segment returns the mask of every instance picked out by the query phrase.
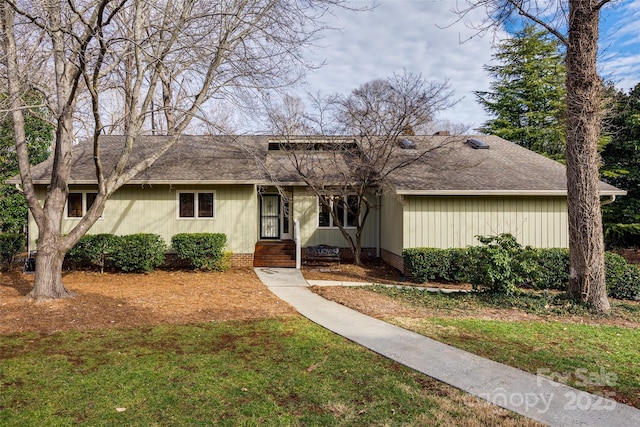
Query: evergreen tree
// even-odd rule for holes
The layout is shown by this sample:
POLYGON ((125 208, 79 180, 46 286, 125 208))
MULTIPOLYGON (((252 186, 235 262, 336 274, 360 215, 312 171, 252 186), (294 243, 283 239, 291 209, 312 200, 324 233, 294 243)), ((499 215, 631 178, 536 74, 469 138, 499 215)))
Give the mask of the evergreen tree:
POLYGON ((610 113, 604 125, 604 129, 610 140, 601 154, 603 164, 601 171, 604 180, 628 192, 626 196, 622 197, 614 203, 603 207, 604 221, 607 225, 614 224, 623 224, 640 223, 640 82, 627 95, 622 91, 617 91, 614 96, 614 103, 610 113))
POLYGON ((488 65, 483 68, 494 78, 489 92, 475 91, 477 99, 486 111, 495 117, 484 124, 479 130, 485 133, 494 134, 554 159, 564 159, 566 92, 565 83, 566 69, 559 42, 549 36, 548 32, 537 30, 533 25, 527 25, 512 38, 504 40, 498 47, 493 57, 500 65, 488 65))
MULTIPOLYGON (((0 232, 22 233, 27 224, 28 207, 24 195, 13 186, 3 182, 19 173, 18 161, 15 149, 15 140, 13 136, 13 124, 10 116, 6 113, 0 120, 0 232)), ((24 113, 25 125, 30 164, 34 165, 43 161, 48 157, 53 139, 53 127, 47 119, 51 116, 45 107, 34 107, 24 113)), ((27 98, 32 105, 42 105, 42 97, 36 94, 30 94, 27 98)), ((6 99, 6 95, 0 100, 3 104, 6 99)))

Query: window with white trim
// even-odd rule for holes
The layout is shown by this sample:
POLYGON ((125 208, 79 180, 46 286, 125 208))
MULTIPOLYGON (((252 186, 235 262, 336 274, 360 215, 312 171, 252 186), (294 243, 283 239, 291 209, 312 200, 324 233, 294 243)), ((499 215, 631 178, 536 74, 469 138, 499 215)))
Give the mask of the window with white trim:
POLYGON ((177 198, 178 210, 177 214, 178 218, 185 219, 211 219, 215 218, 215 192, 177 192, 177 198))
POLYGON ((334 223, 334 218, 331 214, 332 210, 335 214, 335 216, 347 228, 356 228, 356 214, 358 206, 358 195, 346 195, 346 202, 344 196, 336 195, 324 195, 319 197, 318 204, 318 226, 321 228, 331 228, 338 227, 338 224, 334 223), (327 203, 328 207, 323 202, 323 201, 327 203))
POLYGON ((66 218, 82 218, 94 202, 98 194, 94 192, 70 192, 68 195, 67 201, 66 218))

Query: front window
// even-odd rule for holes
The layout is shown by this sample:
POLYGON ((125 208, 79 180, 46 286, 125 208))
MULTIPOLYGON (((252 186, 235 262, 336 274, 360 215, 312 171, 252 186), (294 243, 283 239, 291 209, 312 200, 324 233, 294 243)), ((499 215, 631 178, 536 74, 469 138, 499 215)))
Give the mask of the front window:
POLYGON ((336 227, 343 225, 348 228, 355 228, 357 224, 356 220, 359 201, 357 195, 350 195, 346 196, 346 203, 344 196, 334 195, 324 195, 319 197, 318 208, 319 206, 318 223, 319 227, 327 228, 336 227), (334 216, 330 215, 333 211, 334 216))
POLYGON ((212 192, 180 192, 178 195, 178 217, 187 219, 190 218, 215 218, 215 194, 212 192))
POLYGON ((67 218, 82 218, 94 202, 97 196, 97 193, 78 192, 72 192, 68 194, 67 205, 67 218))

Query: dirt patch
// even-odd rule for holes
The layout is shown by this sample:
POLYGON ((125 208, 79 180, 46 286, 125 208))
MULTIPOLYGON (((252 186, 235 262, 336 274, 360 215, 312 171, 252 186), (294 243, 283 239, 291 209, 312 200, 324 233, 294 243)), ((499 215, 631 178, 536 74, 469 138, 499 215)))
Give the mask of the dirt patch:
POLYGON ((63 280, 66 288, 77 295, 73 298, 53 301, 37 302, 24 297, 33 287, 33 275, 14 272, 0 274, 0 334, 8 334, 25 331, 34 331, 46 333, 62 330, 77 330, 130 327, 168 323, 182 324, 202 322, 255 319, 294 314, 295 310, 270 292, 258 279, 251 268, 229 270, 224 273, 214 273, 179 271, 157 271, 146 274, 120 274, 85 272, 64 273, 63 280))

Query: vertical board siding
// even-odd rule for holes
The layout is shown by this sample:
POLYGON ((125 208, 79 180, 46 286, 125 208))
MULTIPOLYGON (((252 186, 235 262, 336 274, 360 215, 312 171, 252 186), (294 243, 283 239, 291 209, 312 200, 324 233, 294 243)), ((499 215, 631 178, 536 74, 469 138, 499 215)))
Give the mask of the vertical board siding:
POLYGON ((382 217, 380 245, 382 249, 397 255, 402 254, 403 244, 403 207, 400 199, 392 195, 383 195, 381 202, 381 219, 382 217))
MULTIPOLYGON (((257 210, 257 194, 254 185, 150 185, 126 185, 113 194, 106 203, 103 215, 89 230, 89 234, 107 233, 121 235, 140 233, 153 233, 162 236, 169 246, 173 235, 180 233, 194 233, 199 232, 226 233, 228 240, 227 249, 236 253, 253 253, 257 234, 256 214, 257 210), (215 218, 197 219, 177 219, 177 195, 178 191, 215 191, 215 218)), ((30 223, 30 249, 34 249, 37 236, 37 227, 31 218, 30 223)), ((66 218, 63 222, 63 233, 68 233, 78 221, 66 218)), ((90 186, 73 186, 70 191, 92 190, 90 186)), ((44 199, 44 190, 40 195, 44 199)))
MULTIPOLYGON (((403 233, 404 247, 426 247, 447 248, 464 247, 478 244, 475 235, 494 235, 502 233, 512 233, 520 244, 538 247, 568 247, 568 228, 566 204, 566 197, 449 197, 406 196, 403 214, 404 229, 403 233)), ((395 249, 390 252, 398 253, 395 249)))
MULTIPOLYGON (((317 196, 309 192, 304 187, 295 187, 293 190, 294 198, 293 207, 294 219, 300 220, 300 231, 301 243, 303 247, 324 244, 344 248, 348 247, 348 243, 338 228, 318 228, 318 201, 317 196)), ((377 231, 377 210, 372 208, 366 220, 365 227, 362 238, 362 248, 375 247, 377 243, 376 235, 377 231)), ((350 230, 350 234, 355 237, 355 230, 350 230)), ((370 199, 375 201, 375 196, 369 194, 370 199)))

